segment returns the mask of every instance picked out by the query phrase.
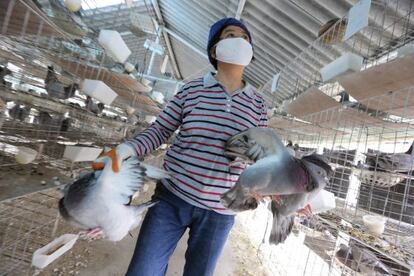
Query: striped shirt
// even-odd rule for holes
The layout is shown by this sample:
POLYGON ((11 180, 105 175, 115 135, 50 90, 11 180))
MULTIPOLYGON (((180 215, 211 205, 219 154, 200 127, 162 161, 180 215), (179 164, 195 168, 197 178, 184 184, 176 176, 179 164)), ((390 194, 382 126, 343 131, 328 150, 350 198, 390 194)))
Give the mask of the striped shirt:
POLYGON ((163 179, 162 182, 168 190, 192 205, 206 209, 210 209, 222 214, 234 214, 234 212, 225 208, 220 202, 220 196, 234 185, 244 168, 240 166, 230 166, 230 160, 224 156, 225 142, 232 136, 251 127, 267 127, 267 110, 263 99, 250 84, 230 95, 217 81, 211 72, 202 78, 196 79, 185 84, 159 115, 156 121, 147 129, 127 142, 134 146, 139 156, 146 155, 167 141, 178 128, 179 130, 173 143, 166 153, 164 160, 164 169, 176 173, 175 179, 163 179))

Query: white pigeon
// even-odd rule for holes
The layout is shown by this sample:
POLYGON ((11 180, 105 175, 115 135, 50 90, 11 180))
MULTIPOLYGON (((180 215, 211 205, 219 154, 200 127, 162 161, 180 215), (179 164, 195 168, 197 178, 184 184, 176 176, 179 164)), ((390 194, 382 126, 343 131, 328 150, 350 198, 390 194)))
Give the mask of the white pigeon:
POLYGON ((105 158, 106 165, 103 170, 90 173, 85 175, 68 186, 65 190, 64 196, 59 202, 59 210, 63 218, 67 220, 74 225, 95 234, 100 232, 106 239, 113 241, 117 241, 121 240, 133 229, 140 223, 143 212, 156 203, 152 201, 139 205, 130 205, 131 198, 135 193, 143 188, 145 179, 147 177, 159 179, 164 178, 168 178, 172 175, 165 171, 142 163, 135 157, 131 157, 123 162, 118 172, 114 172, 112 166, 112 160, 109 158, 105 158))

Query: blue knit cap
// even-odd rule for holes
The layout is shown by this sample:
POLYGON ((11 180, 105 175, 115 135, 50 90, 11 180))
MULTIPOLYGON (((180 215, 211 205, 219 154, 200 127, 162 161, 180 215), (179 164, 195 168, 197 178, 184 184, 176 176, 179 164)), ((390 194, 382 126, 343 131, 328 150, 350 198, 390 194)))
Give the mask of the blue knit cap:
POLYGON ((217 60, 212 57, 210 51, 210 50, 219 40, 220 35, 223 29, 228 26, 237 26, 243 29, 249 37, 250 43, 252 46, 252 40, 251 35, 249 31, 243 22, 235 18, 228 17, 230 18, 224 18, 218 21, 211 26, 209 34, 207 48, 207 52, 209 59, 210 63, 217 69, 217 60))

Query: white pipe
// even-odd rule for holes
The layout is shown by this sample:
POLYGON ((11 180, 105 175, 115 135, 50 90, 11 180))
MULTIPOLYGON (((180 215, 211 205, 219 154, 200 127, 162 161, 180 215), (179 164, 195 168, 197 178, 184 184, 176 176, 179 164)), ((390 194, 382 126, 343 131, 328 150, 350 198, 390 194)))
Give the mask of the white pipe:
POLYGON ((245 5, 246 1, 247 0, 240 0, 238 4, 238 5, 235 17, 236 19, 240 19, 241 15, 245 5))

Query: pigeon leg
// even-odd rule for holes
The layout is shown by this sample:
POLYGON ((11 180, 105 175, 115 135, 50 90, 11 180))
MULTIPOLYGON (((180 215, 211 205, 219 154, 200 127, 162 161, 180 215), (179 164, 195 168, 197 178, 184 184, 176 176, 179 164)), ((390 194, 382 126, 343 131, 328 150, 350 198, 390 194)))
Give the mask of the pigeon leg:
POLYGON ((85 237, 86 239, 91 240, 99 239, 104 237, 104 235, 103 231, 100 227, 96 227, 87 231, 82 231, 81 230, 80 235, 85 237))
POLYGON ((308 203, 305 207, 297 211, 298 214, 303 215, 307 217, 309 217, 313 215, 311 208, 311 207, 308 203))

